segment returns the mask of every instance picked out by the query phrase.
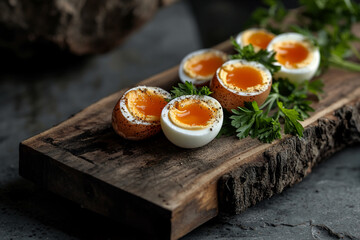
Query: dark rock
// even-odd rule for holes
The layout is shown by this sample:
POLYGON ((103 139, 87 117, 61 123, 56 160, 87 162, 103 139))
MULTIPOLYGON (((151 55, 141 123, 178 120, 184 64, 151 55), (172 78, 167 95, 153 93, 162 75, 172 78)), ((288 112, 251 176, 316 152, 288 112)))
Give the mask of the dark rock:
POLYGON ((53 0, 43 1, 11 0, 0 0, 0 48, 9 50, 23 58, 27 58, 32 56, 38 51, 38 47, 42 48, 57 47, 77 55, 82 55, 106 52, 115 47, 125 39, 129 34, 140 26, 153 15, 160 6, 169 4, 175 0, 104 0, 100 1, 96 0, 53 0))

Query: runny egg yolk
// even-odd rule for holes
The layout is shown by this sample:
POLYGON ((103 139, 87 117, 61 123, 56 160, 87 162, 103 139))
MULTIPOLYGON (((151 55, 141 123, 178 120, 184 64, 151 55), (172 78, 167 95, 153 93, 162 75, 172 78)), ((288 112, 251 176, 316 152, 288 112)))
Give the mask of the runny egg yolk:
POLYGON ((143 91, 137 90, 139 91, 133 91, 129 92, 126 96, 128 100, 127 104, 128 108, 133 115, 140 118, 144 120, 156 120, 156 121, 160 119, 161 112, 167 103, 163 96, 151 91, 143 91))
POLYGON ((216 71, 224 62, 223 58, 214 54, 209 54, 205 56, 200 58, 189 65, 189 70, 195 73, 196 75, 201 76, 206 76, 213 75, 216 71))
POLYGON ((266 33, 266 32, 259 31, 250 35, 250 36, 248 39, 249 44, 251 44, 254 46, 256 46, 262 49, 266 49, 271 40, 275 37, 271 34, 266 33))
POLYGON ((136 109, 140 112, 145 115, 160 116, 162 110, 165 106, 167 103, 163 97, 156 95, 141 95, 136 99, 135 104, 136 109))
POLYGON ((263 83, 263 78, 259 70, 255 69, 254 67, 246 66, 243 66, 239 67, 235 67, 230 70, 227 70, 226 82, 229 84, 241 89, 246 89, 263 83))
POLYGON ((276 50, 276 58, 279 63, 285 66, 289 65, 292 66, 296 66, 296 64, 303 62, 308 57, 309 53, 308 49, 304 46, 301 44, 297 42, 291 42, 287 43, 285 42, 280 45, 276 47, 275 52, 276 50))
POLYGON ((211 119, 212 119, 214 114, 212 110, 208 107, 203 104, 202 105, 200 101, 194 101, 193 103, 187 104, 181 105, 183 104, 179 104, 177 108, 177 111, 174 111, 175 119, 176 117, 176 122, 178 122, 182 125, 195 126, 206 126, 211 119))

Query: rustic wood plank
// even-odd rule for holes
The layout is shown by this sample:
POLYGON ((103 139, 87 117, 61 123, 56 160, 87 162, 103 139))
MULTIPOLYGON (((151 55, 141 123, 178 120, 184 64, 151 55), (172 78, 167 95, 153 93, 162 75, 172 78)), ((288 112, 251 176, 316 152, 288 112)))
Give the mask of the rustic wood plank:
MULTIPOLYGON (((360 125, 347 117, 331 119, 338 116, 338 112, 360 101, 360 74, 332 69, 324 77, 326 94, 321 101, 314 104, 316 112, 302 124, 306 127, 305 136, 302 140, 287 135, 281 140, 268 144, 264 144, 255 139, 238 140, 234 137, 222 137, 199 149, 182 149, 173 145, 161 134, 149 139, 138 142, 127 141, 116 135, 111 127, 111 112, 117 100, 125 90, 113 94, 90 106, 61 124, 27 140, 20 144, 20 174, 47 189, 74 201, 89 209, 138 228, 149 236, 164 239, 177 239, 218 214, 219 207, 230 212, 239 212, 261 200, 279 192, 303 178, 318 161, 341 148, 333 146, 328 153, 324 147, 315 157, 309 154, 291 161, 277 153, 284 149, 291 154, 298 150, 297 146, 309 147, 312 138, 321 138, 323 146, 338 138, 338 134, 318 135, 314 134, 320 126, 325 126, 324 121, 336 121, 339 126, 348 126, 354 135, 359 136, 360 125), (250 175, 254 170, 256 175, 250 175)), ((179 67, 175 67, 143 81, 139 85, 157 86, 168 89, 178 82, 177 72, 179 67)), ((228 41, 216 47, 229 52, 231 47, 228 41)), ((354 110, 350 113, 355 119, 359 111, 354 110)), ((352 143, 344 141, 343 145, 352 143)))
POLYGON ((280 193, 287 187, 289 187, 299 182, 306 176, 311 173, 312 168, 316 165, 336 152, 347 146, 360 143, 360 98, 347 105, 344 106, 308 125, 304 132, 304 137, 300 139, 296 137, 287 138, 274 145, 255 156, 254 160, 231 171, 220 178, 219 183, 219 205, 221 210, 233 214, 238 214, 262 200, 269 198, 275 194, 280 193))

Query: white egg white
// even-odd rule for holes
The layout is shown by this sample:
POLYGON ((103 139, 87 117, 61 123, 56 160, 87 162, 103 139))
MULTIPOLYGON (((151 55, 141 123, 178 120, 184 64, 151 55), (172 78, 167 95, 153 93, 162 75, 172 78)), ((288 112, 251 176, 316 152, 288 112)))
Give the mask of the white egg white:
POLYGON ((196 148, 201 147, 207 144, 213 140, 218 134, 222 126, 223 120, 223 111, 221 106, 219 102, 215 99, 211 97, 207 96, 201 96, 187 95, 176 98, 169 102, 167 106, 164 107, 161 114, 161 126, 164 133, 167 138, 171 142, 175 145, 184 148, 196 148), (194 130, 186 129, 179 127, 172 123, 169 117, 169 110, 175 103, 175 102, 184 100, 185 99, 189 99, 202 100, 206 102, 211 106, 217 109, 215 113, 215 121, 211 124, 202 129, 198 130, 194 130))
MULTIPOLYGON (((307 65, 303 67, 299 68, 292 68, 294 69, 287 68, 278 62, 275 63, 276 65, 281 66, 281 70, 274 74, 274 78, 288 78, 291 82, 296 83, 301 83, 307 80, 311 80, 314 76, 319 66, 320 62, 320 53, 318 48, 312 45, 312 49, 308 49, 313 55, 311 62, 307 65)), ((267 50, 272 52, 274 49, 274 44, 281 42, 288 41, 307 41, 307 38, 303 35, 296 33, 284 33, 275 37, 269 44, 267 50)))
POLYGON ((184 57, 180 64, 179 69, 179 77, 180 79, 183 83, 188 82, 192 83, 194 85, 203 85, 210 81, 212 77, 205 79, 202 80, 191 77, 186 74, 184 70, 184 66, 187 60, 197 55, 204 54, 202 53, 212 52, 216 53, 220 56, 224 54, 223 52, 215 49, 202 49, 190 53, 184 57))

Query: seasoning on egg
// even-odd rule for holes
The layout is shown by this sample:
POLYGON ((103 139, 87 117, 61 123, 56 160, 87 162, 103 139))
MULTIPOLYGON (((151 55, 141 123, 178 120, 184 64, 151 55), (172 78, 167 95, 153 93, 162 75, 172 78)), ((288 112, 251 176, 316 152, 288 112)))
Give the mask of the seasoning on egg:
POLYGON ((270 91, 272 80, 271 74, 265 66, 257 62, 251 62, 244 60, 231 60, 222 65, 217 71, 210 85, 210 90, 213 92, 211 96, 217 99, 226 110, 230 111, 239 107, 243 107, 246 102, 256 101, 259 106, 264 103, 270 91))
POLYGON ((147 138, 156 134, 161 130, 160 121, 161 110, 166 106, 167 103, 165 99, 170 98, 170 94, 161 88, 153 87, 140 86, 131 89, 124 93, 123 95, 115 105, 112 116, 112 125, 115 132, 126 139, 135 140, 139 140, 147 138))
POLYGON ((172 100, 163 110, 161 116, 161 127, 166 137, 174 144, 180 147, 187 148, 195 148, 203 146, 212 141, 218 134, 221 128, 223 120, 223 112, 220 103, 215 99, 209 96, 185 95, 172 100))
POLYGON ((142 89, 139 89, 128 92, 125 96, 125 103, 128 109, 133 116, 137 119, 147 121, 159 121, 161 112, 167 103, 163 94, 158 94, 158 92, 151 88, 146 88, 142 89))
POLYGON ((243 47, 248 45, 251 44, 253 45, 255 51, 259 51, 261 49, 266 49, 268 45, 275 36, 274 34, 264 29, 259 29, 253 28, 244 31, 238 34, 236 38, 236 42, 241 46, 243 47))
POLYGON ((228 59, 227 55, 223 52, 213 49, 205 49, 196 51, 187 55, 183 60, 180 65, 179 70, 179 77, 184 84, 186 81, 191 83, 197 86, 207 85, 211 79, 214 75, 217 69, 228 59))
POLYGON ((315 74, 319 66, 320 60, 320 53, 317 47, 313 45, 313 43, 303 35, 296 33, 286 33, 278 35, 269 43, 268 50, 276 52, 275 58, 279 62, 275 63, 281 66, 280 72, 275 73, 274 78, 288 78, 291 82, 300 83, 306 80, 310 80, 315 74))

